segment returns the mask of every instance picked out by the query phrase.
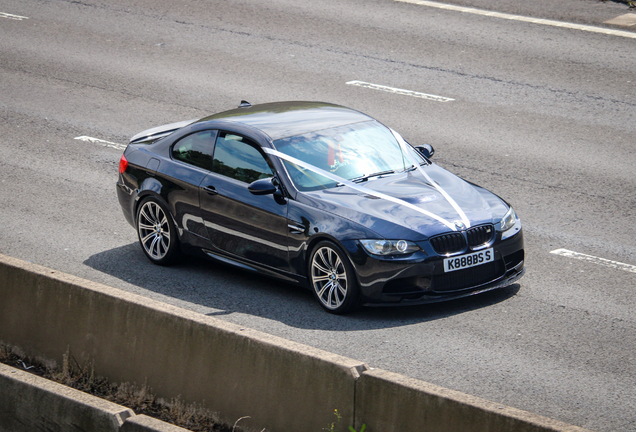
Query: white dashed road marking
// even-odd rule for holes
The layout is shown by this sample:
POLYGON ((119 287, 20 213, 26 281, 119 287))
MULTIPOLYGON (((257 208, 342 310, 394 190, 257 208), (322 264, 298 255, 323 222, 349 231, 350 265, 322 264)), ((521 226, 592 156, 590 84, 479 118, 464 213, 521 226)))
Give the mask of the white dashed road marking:
POLYGON ((96 138, 85 136, 75 137, 76 140, 102 145, 102 146, 114 148, 120 150, 125 150, 127 146, 128 145, 115 143, 103 140, 96 138))
POLYGON ((431 100, 439 102, 445 102, 454 101, 454 99, 445 97, 408 90, 390 87, 382 85, 369 83, 361 81, 353 80, 345 84, 358 86, 366 88, 388 92, 396 94, 403 95, 431 100))
POLYGON ((622 270, 633 273, 636 273, 636 266, 606 259, 584 254, 572 251, 565 249, 558 249, 550 252, 552 254, 559 255, 571 258, 590 262, 599 265, 616 269, 622 270))
POLYGON ((571 23, 522 16, 483 10, 478 9, 422 0, 396 0, 394 1, 408 3, 435 8, 461 12, 503 19, 526 22, 531 23, 572 29, 591 32, 611 35, 636 39, 636 32, 631 32, 571 23))
POLYGON ((28 19, 28 17, 27 17, 0 12, 0 18, 4 18, 16 20, 21 20, 28 19))

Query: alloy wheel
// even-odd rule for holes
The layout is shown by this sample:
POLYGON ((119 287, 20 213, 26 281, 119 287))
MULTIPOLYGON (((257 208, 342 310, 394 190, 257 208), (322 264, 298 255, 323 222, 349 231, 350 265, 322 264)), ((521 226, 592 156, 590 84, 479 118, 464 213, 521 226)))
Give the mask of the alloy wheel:
POLYGON ((140 242, 145 251, 150 258, 158 261, 163 259, 169 254, 171 239, 171 228, 168 220, 166 214, 159 204, 153 201, 146 201, 139 210, 138 223, 137 221, 140 242))
POLYGON ((348 290, 347 271, 344 263, 336 250, 329 246, 323 246, 316 250, 312 257, 311 268, 311 282, 316 295, 324 307, 331 310, 335 310, 341 307, 347 298, 348 290))

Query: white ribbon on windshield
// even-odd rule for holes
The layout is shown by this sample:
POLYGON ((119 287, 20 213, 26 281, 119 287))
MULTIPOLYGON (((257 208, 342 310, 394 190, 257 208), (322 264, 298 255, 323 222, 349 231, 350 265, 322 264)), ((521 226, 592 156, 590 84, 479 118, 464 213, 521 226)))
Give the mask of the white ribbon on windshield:
MULTIPOLYGON (((452 230, 457 231, 455 224, 441 217, 416 206, 403 200, 372 190, 367 188, 312 165, 273 149, 267 148, 261 148, 267 153, 289 162, 312 172, 330 179, 336 182, 349 187, 370 196, 387 200, 392 202, 409 208, 436 220, 442 223, 452 230)), ((414 164, 419 167, 419 163, 414 164)), ((441 192, 446 196, 445 192, 441 192)), ((426 178, 430 180, 427 175, 426 178)), ((433 182, 430 183, 435 186, 433 182)))
POLYGON ((421 168, 420 163, 416 160, 412 160, 407 146, 409 146, 399 133, 398 133, 392 129, 390 129, 407 158, 410 163, 418 169, 418 170, 437 191, 439 191, 457 212, 466 228, 470 228, 470 222, 466 215, 456 202, 452 198, 443 188, 430 178, 426 172, 421 168))

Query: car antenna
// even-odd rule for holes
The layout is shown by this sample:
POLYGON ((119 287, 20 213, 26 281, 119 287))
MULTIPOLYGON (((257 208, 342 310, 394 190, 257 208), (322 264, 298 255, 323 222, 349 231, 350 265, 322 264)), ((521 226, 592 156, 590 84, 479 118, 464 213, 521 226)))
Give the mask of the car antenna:
POLYGON ((240 105, 239 103, 239 108, 247 108, 252 107, 252 104, 247 101, 243 100, 242 99, 240 105))

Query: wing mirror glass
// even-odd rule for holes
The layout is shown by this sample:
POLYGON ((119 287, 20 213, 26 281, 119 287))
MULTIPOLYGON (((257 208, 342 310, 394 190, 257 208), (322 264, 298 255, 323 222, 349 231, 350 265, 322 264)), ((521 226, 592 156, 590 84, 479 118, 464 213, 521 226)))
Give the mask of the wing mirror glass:
POLYGON ((259 179, 249 184, 248 189, 252 194, 257 195, 266 195, 273 194, 278 190, 273 177, 269 178, 259 179))
POLYGON ((428 144, 423 144, 416 147, 416 148, 425 158, 429 159, 434 155, 435 151, 432 145, 428 144))

